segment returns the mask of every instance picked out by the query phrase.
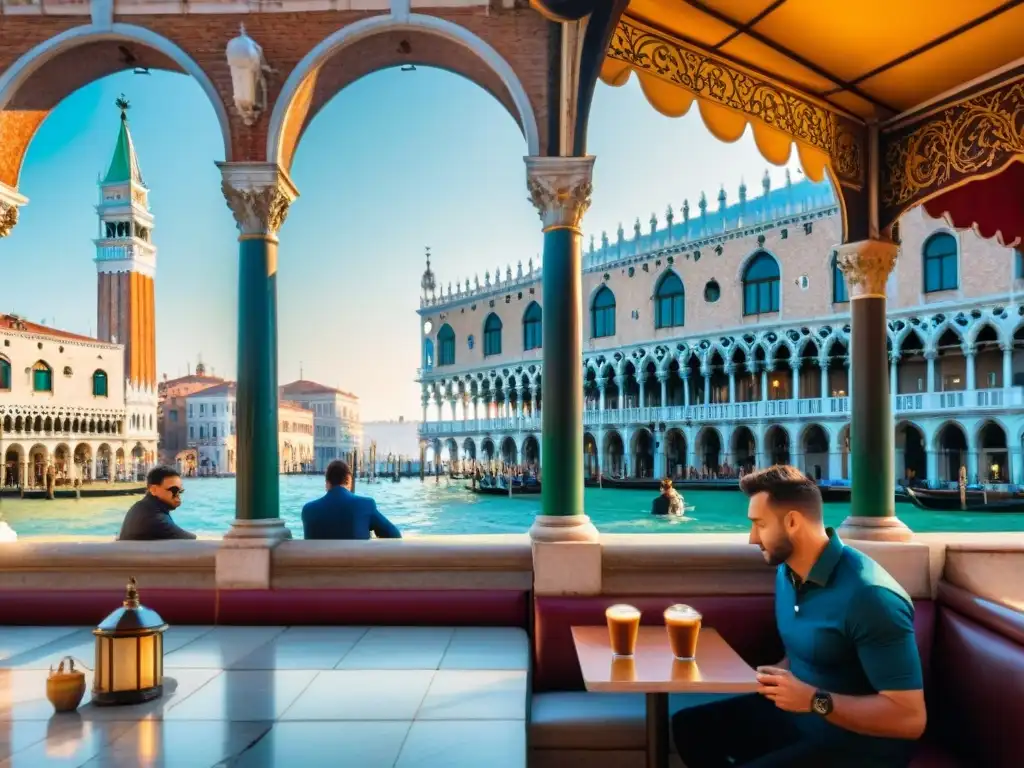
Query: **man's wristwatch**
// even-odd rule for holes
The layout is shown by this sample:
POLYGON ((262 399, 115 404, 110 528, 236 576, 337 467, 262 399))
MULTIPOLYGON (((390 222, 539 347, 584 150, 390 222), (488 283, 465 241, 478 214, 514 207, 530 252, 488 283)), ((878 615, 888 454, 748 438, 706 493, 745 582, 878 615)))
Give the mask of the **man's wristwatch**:
POLYGON ((831 714, 833 710, 833 701, 831 695, 827 692, 819 690, 813 694, 811 705, 811 711, 816 714, 825 717, 831 714))

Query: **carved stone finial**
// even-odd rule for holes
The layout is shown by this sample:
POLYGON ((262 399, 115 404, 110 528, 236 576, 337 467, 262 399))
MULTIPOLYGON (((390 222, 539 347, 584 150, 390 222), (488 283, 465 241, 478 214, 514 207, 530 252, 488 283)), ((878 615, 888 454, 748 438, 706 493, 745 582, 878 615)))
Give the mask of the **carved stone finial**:
POLYGON ((768 170, 766 167, 762 180, 762 187, 766 196, 770 190, 771 186, 771 178, 768 170))
POLYGON ((684 199, 684 202, 682 206, 682 211, 683 215, 684 223, 688 223, 689 219, 690 209, 688 199, 684 199))
POLYGON ((702 191, 699 200, 698 206, 701 212, 702 217, 706 214, 707 204, 707 200, 706 195, 704 191, 702 191))
POLYGON ((525 157, 527 169, 527 185, 531 201, 537 209, 545 229, 552 228, 564 228, 579 229, 584 215, 591 203, 593 166, 595 157, 525 157))
POLYGON ((899 247, 894 243, 882 240, 866 240, 837 247, 836 263, 846 278, 851 298, 868 295, 885 295, 887 281, 895 265, 899 247))

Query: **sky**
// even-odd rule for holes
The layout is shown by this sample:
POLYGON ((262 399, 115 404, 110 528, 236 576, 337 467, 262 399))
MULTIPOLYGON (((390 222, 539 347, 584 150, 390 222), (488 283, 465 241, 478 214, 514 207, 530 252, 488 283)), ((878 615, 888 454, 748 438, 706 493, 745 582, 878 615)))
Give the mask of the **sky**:
MULTIPOLYGON (((278 286, 279 382, 285 383, 301 376, 358 394, 364 420, 419 418, 421 393, 414 380, 419 361, 418 307, 425 246, 432 248, 434 273, 443 285, 532 258, 538 263, 542 239, 538 215, 527 199, 523 159, 527 147, 514 119, 490 94, 456 74, 422 67, 410 73, 391 68, 363 78, 342 91, 315 117, 297 149, 291 175, 300 192, 280 233, 278 286)), ((28 149, 18 190, 30 200, 11 236, 0 241, 0 310, 72 332, 96 334, 97 179, 109 165, 119 126, 115 99, 122 93, 131 101, 129 121, 155 219, 158 370, 161 378, 184 375, 201 360, 216 376, 235 377, 237 341, 237 230, 220 190, 220 174, 213 162, 223 160, 223 145, 214 112, 201 88, 187 76, 155 71, 147 77, 124 73, 104 78, 68 96, 45 121, 28 149)), ((634 79, 621 89, 597 84, 587 150, 596 156, 593 203, 584 220, 585 243, 605 230, 613 241, 620 221, 629 237, 638 215, 646 232, 652 211, 662 220, 669 203, 678 212, 686 197, 693 210, 702 189, 713 202, 722 183, 733 202, 742 178, 755 196, 765 169, 770 168, 774 186, 782 185, 785 169, 767 165, 748 134, 730 146, 709 135, 695 107, 684 118, 665 118, 648 105, 634 79)), ((794 150, 790 165, 795 181, 800 177, 794 150)))

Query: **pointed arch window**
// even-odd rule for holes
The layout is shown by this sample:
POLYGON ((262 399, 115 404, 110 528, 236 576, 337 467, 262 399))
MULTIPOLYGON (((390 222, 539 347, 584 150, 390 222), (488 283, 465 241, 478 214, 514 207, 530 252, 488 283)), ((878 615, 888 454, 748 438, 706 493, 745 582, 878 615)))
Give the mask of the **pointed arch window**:
POLYGON ((486 319, 484 327, 484 357, 502 354, 502 323, 499 317, 495 313, 491 313, 486 319))
POLYGON ((106 373, 101 370, 96 370, 92 376, 93 397, 108 397, 108 378, 106 373))
POLYGON ((655 328, 665 328, 680 327, 684 325, 685 305, 685 292, 682 280, 674 271, 669 271, 661 278, 655 293, 655 328))
POLYGON ((755 315, 775 312, 779 312, 779 293, 780 273, 777 261, 767 252, 761 251, 752 258, 744 270, 743 277, 744 299, 744 316, 755 315))
POLYGON ((0 391, 11 390, 12 375, 10 362, 6 358, 0 357, 0 391))
POLYGON ((534 300, 528 307, 525 312, 523 318, 524 351, 542 348, 542 311, 540 305, 534 300))
POLYGON ((455 361, 455 351, 456 341, 455 334, 450 325, 445 323, 438 332, 438 366, 454 365, 455 361))
POLYGON ((838 253, 833 250, 832 258, 833 296, 832 303, 845 303, 849 301, 848 289, 844 274, 838 265, 838 253))
POLYGON ((45 362, 39 361, 33 367, 32 373, 33 375, 33 391, 38 392, 53 392, 53 374, 52 369, 45 362))
POLYGON ((924 269, 924 293, 958 289, 957 240, 950 234, 946 232, 940 232, 931 236, 925 243, 923 251, 924 269))
POLYGON ((601 338, 614 336, 616 332, 616 300, 612 291, 606 286, 602 286, 594 296, 591 306, 591 338, 601 338))

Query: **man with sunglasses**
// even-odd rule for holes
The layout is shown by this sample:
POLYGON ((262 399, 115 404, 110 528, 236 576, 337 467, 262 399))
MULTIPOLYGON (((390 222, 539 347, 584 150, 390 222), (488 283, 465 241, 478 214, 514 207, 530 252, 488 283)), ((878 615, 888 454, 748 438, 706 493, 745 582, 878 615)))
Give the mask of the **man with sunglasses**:
POLYGON ((177 526, 172 519, 170 513, 181 505, 184 490, 181 478, 177 470, 166 466, 157 466, 147 474, 147 494, 133 505, 126 515, 118 539, 122 541, 145 541, 179 539, 195 540, 196 535, 177 526))

